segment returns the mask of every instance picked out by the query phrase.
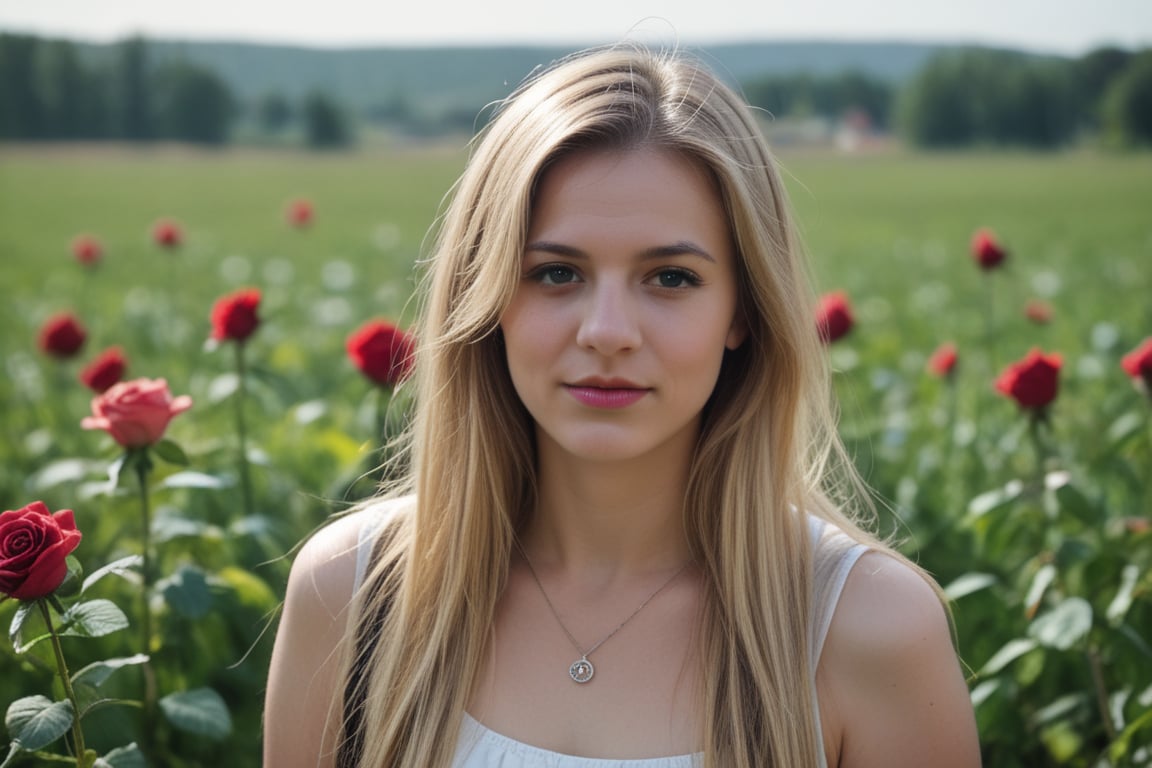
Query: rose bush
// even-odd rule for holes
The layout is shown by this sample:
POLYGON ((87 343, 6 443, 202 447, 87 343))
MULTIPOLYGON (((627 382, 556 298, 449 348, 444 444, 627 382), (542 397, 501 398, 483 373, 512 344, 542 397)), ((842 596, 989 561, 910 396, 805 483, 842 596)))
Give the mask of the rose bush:
POLYGON ((39 347, 45 353, 58 358, 70 358, 77 354, 83 346, 87 338, 87 331, 75 315, 69 312, 64 312, 51 316, 41 327, 38 340, 39 347))
POLYGON ((1025 358, 1009 365, 996 380, 995 386, 998 391, 1016 401, 1021 408, 1029 411, 1038 412, 1046 408, 1057 396, 1062 359, 1058 354, 1045 355, 1038 349, 1033 349, 1025 358))
POLYGON ((117 443, 126 448, 132 448, 153 445, 162 439, 171 419, 191 407, 193 401, 186 395, 173 398, 166 380, 142 378, 116 384, 93 399, 91 404, 93 415, 82 420, 81 426, 86 429, 101 429, 107 431, 117 443))
POLYGON ((39 500, 17 510, 8 510, 0 514, 0 594, 19 600, 35 600, 49 595, 60 586, 67 573, 66 557, 79 545, 81 534, 76 528, 72 510, 60 510, 53 513, 39 500))
POLYGON ((127 362, 122 349, 118 347, 111 347, 102 352, 80 372, 79 377, 83 384, 97 393, 103 393, 112 386, 122 380, 127 368, 127 362))
POLYGON ((382 386, 393 386, 410 374, 413 361, 414 343, 411 336, 391 323, 375 320, 366 323, 349 336, 346 343, 346 351, 353 363, 369 379, 382 386))
POLYGON ((818 333, 825 343, 832 343, 847 335, 852 329, 855 323, 854 315, 847 294, 841 291, 836 291, 822 296, 819 301, 816 320, 818 333))
POLYGON ((1007 257, 1007 252, 1000 244, 993 233, 987 229, 980 229, 973 236, 971 243, 971 252, 974 259, 983 270, 990 270, 1000 267, 1007 257))
POLYGON ((253 287, 231 293, 217 300, 211 311, 212 338, 219 341, 229 341, 244 342, 256 331, 260 323, 260 319, 257 313, 261 299, 261 292, 253 287))

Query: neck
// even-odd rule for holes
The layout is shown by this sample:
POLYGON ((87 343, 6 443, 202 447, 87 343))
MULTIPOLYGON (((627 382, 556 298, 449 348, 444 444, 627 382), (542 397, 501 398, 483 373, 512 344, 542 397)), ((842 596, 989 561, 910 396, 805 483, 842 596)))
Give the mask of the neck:
POLYGON ((540 442, 538 507, 521 540, 534 561, 565 570, 593 571, 608 576, 676 568, 689 558, 682 513, 691 453, 687 450, 657 453, 626 462, 580 460, 559 452, 543 438, 540 442))

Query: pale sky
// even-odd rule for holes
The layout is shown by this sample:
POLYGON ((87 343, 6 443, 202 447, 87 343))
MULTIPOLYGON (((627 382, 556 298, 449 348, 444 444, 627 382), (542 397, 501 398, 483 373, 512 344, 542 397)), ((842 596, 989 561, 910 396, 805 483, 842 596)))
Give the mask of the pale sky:
POLYGON ((598 44, 630 37, 663 42, 678 40, 688 45, 773 39, 889 40, 977 43, 1075 55, 1107 43, 1129 48, 1152 47, 1152 0, 692 0, 567 0, 403 0, 329 0, 296 2, 253 0, 0 0, 0 30, 104 42, 139 33, 149 37, 194 40, 227 40, 324 46, 364 46, 525 43, 598 44))

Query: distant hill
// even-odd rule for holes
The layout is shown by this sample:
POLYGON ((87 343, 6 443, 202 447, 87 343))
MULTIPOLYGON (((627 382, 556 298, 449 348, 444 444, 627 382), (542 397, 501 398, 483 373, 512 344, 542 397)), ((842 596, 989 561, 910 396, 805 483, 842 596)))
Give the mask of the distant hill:
MULTIPOLYGON (((323 89, 354 110, 362 112, 397 108, 434 117, 454 112, 474 115, 486 104, 504 97, 531 71, 569 53, 576 48, 519 46, 487 47, 328 49, 239 43, 150 40, 149 49, 155 63, 179 58, 214 71, 224 78, 240 100, 251 103, 274 92, 294 101, 313 89, 323 89)), ((854 69, 895 83, 905 80, 937 52, 953 46, 896 42, 782 42, 764 41, 690 48, 735 84, 760 75, 797 73, 832 74, 854 69)), ((108 56, 110 45, 85 45, 86 54, 96 60, 108 56)))

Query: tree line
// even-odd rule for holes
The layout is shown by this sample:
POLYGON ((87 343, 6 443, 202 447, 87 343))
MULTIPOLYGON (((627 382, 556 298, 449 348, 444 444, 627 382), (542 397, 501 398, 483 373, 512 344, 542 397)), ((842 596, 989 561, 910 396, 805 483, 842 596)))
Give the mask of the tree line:
POLYGON ((952 148, 976 146, 1012 146, 1051 149, 1093 139, 1116 147, 1152 146, 1152 49, 1135 52, 1106 46, 1074 59, 1031 56, 1016 52, 971 48, 944 51, 934 56, 907 82, 897 85, 856 72, 829 77, 801 75, 760 77, 743 84, 747 100, 778 117, 813 115, 835 120, 849 113, 863 114, 874 130, 891 130, 913 145, 928 148, 952 148))
POLYGON ((44 39, 29 35, 0 33, 0 140, 56 141, 61 140, 179 141, 214 146, 232 142, 239 124, 246 119, 257 126, 253 131, 273 140, 291 135, 312 148, 342 146, 352 141, 351 121, 339 104, 322 92, 310 93, 296 106, 272 93, 259 105, 240 104, 228 83, 210 69, 183 61, 153 62, 144 38, 134 37, 112 46, 109 56, 95 60, 83 57, 77 46, 70 41, 44 39))
MULTIPOLYGON (((893 133, 919 147, 1015 146, 1052 149, 1093 140, 1115 147, 1152 146, 1152 48, 1135 52, 1106 46, 1076 58, 1045 57, 983 48, 946 49, 932 57, 908 80, 898 83, 864 73, 767 75, 739 83, 750 103, 778 118, 817 117, 830 124, 848 118, 877 132, 893 133)), ((294 101, 272 91, 248 104, 237 99, 231 85, 210 69, 181 60, 152 61, 146 41, 137 37, 114 45, 104 57, 83 56, 74 42, 0 33, 0 140, 174 140, 217 146, 235 141, 303 144, 312 147, 338 147, 354 142, 354 126, 361 121, 421 135, 476 128, 475 110, 462 109, 439 118, 452 124, 432 125, 401 98, 355 115, 325 92, 314 91, 294 101)))

